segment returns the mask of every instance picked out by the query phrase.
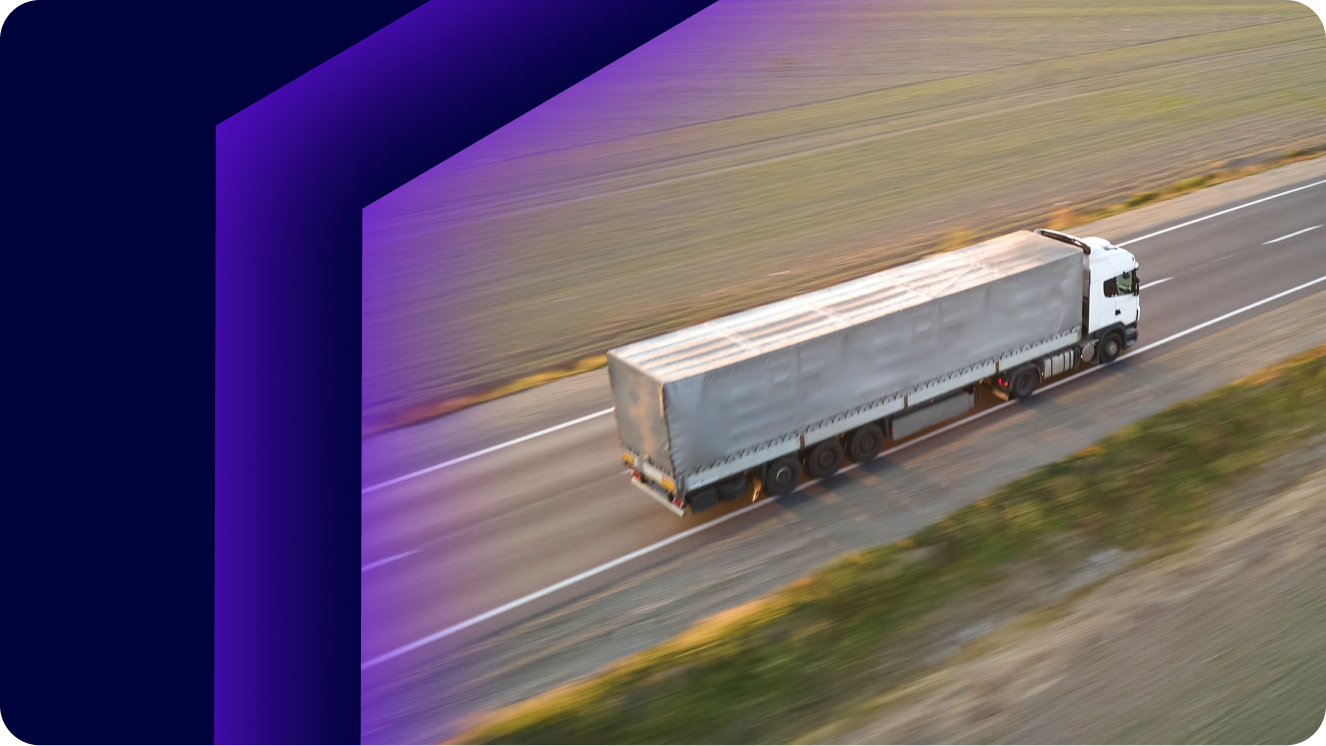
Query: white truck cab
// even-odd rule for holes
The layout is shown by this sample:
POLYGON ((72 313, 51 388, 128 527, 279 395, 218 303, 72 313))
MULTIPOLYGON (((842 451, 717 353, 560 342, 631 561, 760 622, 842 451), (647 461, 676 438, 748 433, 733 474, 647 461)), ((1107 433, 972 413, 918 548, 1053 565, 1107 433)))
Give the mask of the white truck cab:
POLYGON ((1123 249, 1114 246, 1104 239, 1093 237, 1084 239, 1094 249, 1088 257, 1089 287, 1087 312, 1084 319, 1087 323, 1086 333, 1091 334, 1118 323, 1131 327, 1137 323, 1140 313, 1139 293, 1137 278, 1138 263, 1134 255, 1123 249))
POLYGON ((1061 232, 1039 229, 1037 233, 1076 245, 1084 251, 1083 288, 1083 320, 1081 356, 1085 363, 1099 358, 1103 362, 1108 362, 1137 341, 1137 327, 1140 316, 1140 284, 1137 272, 1139 264, 1134 254, 1099 237, 1078 238, 1061 232))

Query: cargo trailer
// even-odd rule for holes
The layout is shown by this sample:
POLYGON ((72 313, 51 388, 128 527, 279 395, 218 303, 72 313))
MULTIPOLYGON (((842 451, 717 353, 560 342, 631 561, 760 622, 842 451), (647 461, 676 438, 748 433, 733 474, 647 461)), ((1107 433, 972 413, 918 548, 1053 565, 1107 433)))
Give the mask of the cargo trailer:
POLYGON ((608 351, 608 367, 623 458, 635 485, 678 515, 703 511, 722 501, 790 494, 804 478, 823 479, 838 471, 847 460, 869 461, 887 445, 959 416, 975 406, 981 386, 1000 399, 1027 398, 1041 381, 1093 362, 1109 362, 1137 340, 1140 305, 1136 257, 1104 240, 1042 229, 1018 232, 608 351))

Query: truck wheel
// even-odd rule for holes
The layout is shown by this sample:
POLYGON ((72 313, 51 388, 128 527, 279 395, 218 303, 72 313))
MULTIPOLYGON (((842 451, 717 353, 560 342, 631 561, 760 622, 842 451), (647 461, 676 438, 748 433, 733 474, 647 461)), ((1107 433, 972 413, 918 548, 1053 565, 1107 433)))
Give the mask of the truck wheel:
POLYGON ((767 466, 763 486, 766 492, 772 496, 779 497, 791 494, 799 484, 802 474, 802 467, 795 455, 788 455, 776 459, 767 466))
POLYGON ((1028 366, 1019 371, 1014 377, 1012 383, 1010 391, 1014 398, 1021 399, 1029 398, 1039 381, 1039 374, 1035 368, 1028 366))
POLYGON ((841 444, 834 438, 814 445, 805 458, 806 473, 814 479, 825 479, 836 473, 842 466, 844 459, 844 450, 841 444))
POLYGON ((716 506, 716 492, 714 488, 710 487, 695 491, 689 494, 688 498, 693 514, 697 514, 716 506))
POLYGON ((742 497, 747 493, 749 480, 745 474, 738 474, 720 481, 716 486, 717 496, 718 500, 724 502, 734 500, 742 497))
POLYGON ((1123 341, 1121 335, 1116 331, 1112 331, 1105 336, 1100 343, 1097 357, 1100 364, 1106 364, 1112 362, 1117 358, 1123 347, 1123 341))
POLYGON ((847 440, 847 452, 853 460, 859 463, 863 463, 872 459, 879 453, 882 448, 884 437, 883 432, 879 426, 874 424, 869 424, 855 430, 847 440))

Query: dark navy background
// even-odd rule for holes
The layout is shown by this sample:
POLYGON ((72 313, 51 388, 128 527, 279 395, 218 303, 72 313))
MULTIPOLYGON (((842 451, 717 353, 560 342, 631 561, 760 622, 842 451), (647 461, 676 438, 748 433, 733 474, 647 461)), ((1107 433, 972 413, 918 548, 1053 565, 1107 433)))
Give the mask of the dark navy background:
POLYGON ((610 0, 409 1, 125 4, 38 0, 16 8, 0 34, 0 240, 5 262, 8 459, 0 515, 1 618, 0 716, 19 739, 41 743, 349 743, 358 741, 359 581, 359 208, 709 4, 709 0, 669 0, 638 9, 610 0), (320 64, 417 7, 417 14, 327 66, 320 64))

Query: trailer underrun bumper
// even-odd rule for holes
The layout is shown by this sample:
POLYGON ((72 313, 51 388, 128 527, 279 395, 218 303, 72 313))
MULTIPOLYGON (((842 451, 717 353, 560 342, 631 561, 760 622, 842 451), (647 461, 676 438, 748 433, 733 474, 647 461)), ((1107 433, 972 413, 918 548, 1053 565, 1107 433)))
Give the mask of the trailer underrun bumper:
POLYGON ((631 479, 631 483, 667 508, 678 516, 683 516, 686 511, 685 504, 678 505, 676 500, 672 496, 656 486, 643 481, 639 476, 632 475, 631 479))

